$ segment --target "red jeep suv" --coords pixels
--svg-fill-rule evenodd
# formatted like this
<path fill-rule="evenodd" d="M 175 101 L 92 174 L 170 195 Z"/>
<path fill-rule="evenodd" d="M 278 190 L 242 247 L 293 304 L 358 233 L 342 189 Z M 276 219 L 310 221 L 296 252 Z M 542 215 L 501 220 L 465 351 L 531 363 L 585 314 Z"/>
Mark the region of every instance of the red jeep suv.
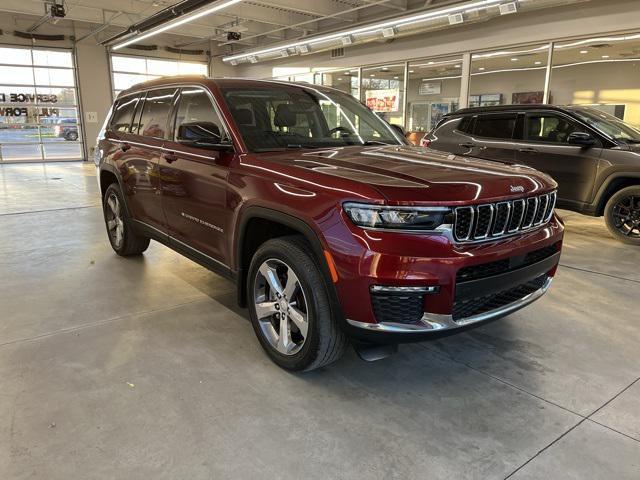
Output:
<path fill-rule="evenodd" d="M 268 355 L 283 368 L 309 371 L 338 359 L 350 339 L 361 353 L 375 345 L 392 345 L 450 334 L 508 314 L 536 300 L 547 291 L 559 261 L 563 227 L 554 213 L 557 186 L 551 178 L 533 169 L 441 153 L 408 145 L 398 132 L 351 96 L 328 87 L 270 81 L 173 77 L 137 85 L 119 95 L 97 140 L 96 159 L 109 240 L 117 255 L 141 255 L 152 238 L 237 283 L 239 303 L 248 307 L 255 334 Z"/>

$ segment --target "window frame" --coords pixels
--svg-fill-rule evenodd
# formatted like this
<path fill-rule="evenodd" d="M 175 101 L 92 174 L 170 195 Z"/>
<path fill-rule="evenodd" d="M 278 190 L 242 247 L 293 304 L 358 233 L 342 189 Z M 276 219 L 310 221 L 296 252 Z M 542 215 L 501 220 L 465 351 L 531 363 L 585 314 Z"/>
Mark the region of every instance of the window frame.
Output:
<path fill-rule="evenodd" d="M 177 139 L 177 114 L 179 110 L 184 90 L 187 89 L 196 89 L 202 91 L 209 100 L 218 119 L 221 127 L 221 133 L 223 133 L 220 140 L 226 140 L 226 142 L 221 141 L 220 144 L 227 144 L 227 143 L 235 149 L 234 143 L 230 134 L 230 130 L 221 111 L 209 89 L 201 85 L 183 85 L 178 88 L 178 92 L 174 100 L 170 114 L 170 121 L 171 135 L 169 140 L 176 143 L 180 143 Z M 192 147 L 195 148 L 202 148 L 200 147 Z"/>
<path fill-rule="evenodd" d="M 528 116 L 532 115 L 545 115 L 559 117 L 570 123 L 578 126 L 585 131 L 593 136 L 596 140 L 596 144 L 593 145 L 593 148 L 603 148 L 603 142 L 601 134 L 585 123 L 559 110 L 543 109 L 538 110 L 529 110 L 522 112 L 523 121 L 520 141 L 537 145 L 562 146 L 579 147 L 579 145 L 575 145 L 564 142 L 555 142 L 536 140 L 530 140 L 524 137 L 527 131 Z"/>
<path fill-rule="evenodd" d="M 180 86 L 174 85 L 161 85 L 163 86 L 158 86 L 151 89 L 146 89 L 138 93 L 144 95 L 144 99 L 142 102 L 142 106 L 139 112 L 139 117 L 137 123 L 137 135 L 144 138 L 158 140 L 169 140 L 170 138 L 168 134 L 171 122 L 171 117 L 173 113 L 174 103 L 177 95 L 179 94 Z M 161 90 L 170 90 L 174 89 L 173 97 L 170 102 L 166 121 L 165 122 L 165 127 L 164 136 L 160 137 L 145 135 L 140 132 L 142 125 L 142 118 L 148 97 L 150 92 Z M 134 111 L 134 119 L 137 112 Z"/>

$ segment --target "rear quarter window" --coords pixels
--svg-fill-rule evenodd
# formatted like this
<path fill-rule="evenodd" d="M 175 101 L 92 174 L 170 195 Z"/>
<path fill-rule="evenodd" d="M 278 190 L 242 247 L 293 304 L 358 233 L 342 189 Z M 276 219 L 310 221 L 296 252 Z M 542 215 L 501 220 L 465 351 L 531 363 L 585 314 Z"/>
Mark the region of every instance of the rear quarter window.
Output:
<path fill-rule="evenodd" d="M 122 132 L 124 133 L 129 132 L 134 113 L 138 100 L 138 96 L 130 96 L 132 97 L 127 97 L 117 100 L 114 108 L 112 117 L 110 122 L 109 129 L 116 132 Z"/>

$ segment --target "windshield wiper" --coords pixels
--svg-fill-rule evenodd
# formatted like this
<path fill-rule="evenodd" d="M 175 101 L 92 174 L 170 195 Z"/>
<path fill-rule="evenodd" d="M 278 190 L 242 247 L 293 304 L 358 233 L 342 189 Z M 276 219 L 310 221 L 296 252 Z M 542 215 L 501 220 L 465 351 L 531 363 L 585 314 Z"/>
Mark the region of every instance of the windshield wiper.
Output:
<path fill-rule="evenodd" d="M 362 143 L 362 145 L 366 146 L 381 145 L 387 145 L 385 146 L 392 145 L 393 144 L 382 142 L 383 141 L 371 140 L 367 140 Z"/>

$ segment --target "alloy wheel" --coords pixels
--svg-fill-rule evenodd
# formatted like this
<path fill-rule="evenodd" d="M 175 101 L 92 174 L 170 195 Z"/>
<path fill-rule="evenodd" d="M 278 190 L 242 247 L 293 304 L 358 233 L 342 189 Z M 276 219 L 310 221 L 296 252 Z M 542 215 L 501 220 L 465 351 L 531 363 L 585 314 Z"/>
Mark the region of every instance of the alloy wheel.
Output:
<path fill-rule="evenodd" d="M 640 238 L 640 196 L 630 195 L 619 200 L 614 206 L 612 210 L 612 215 L 615 227 L 624 235 L 631 238 Z"/>
<path fill-rule="evenodd" d="M 272 347 L 281 354 L 290 356 L 299 352 L 305 343 L 308 333 L 308 305 L 298 277 L 290 266 L 278 259 L 268 259 L 262 263 L 256 275 L 254 290 L 254 301 L 256 314 L 262 333 Z"/>
<path fill-rule="evenodd" d="M 109 233 L 110 238 L 115 248 L 120 248 L 124 238 L 124 225 L 121 206 L 118 198 L 115 193 L 111 193 L 108 198 L 107 202 L 106 217 L 107 228 Z"/>

